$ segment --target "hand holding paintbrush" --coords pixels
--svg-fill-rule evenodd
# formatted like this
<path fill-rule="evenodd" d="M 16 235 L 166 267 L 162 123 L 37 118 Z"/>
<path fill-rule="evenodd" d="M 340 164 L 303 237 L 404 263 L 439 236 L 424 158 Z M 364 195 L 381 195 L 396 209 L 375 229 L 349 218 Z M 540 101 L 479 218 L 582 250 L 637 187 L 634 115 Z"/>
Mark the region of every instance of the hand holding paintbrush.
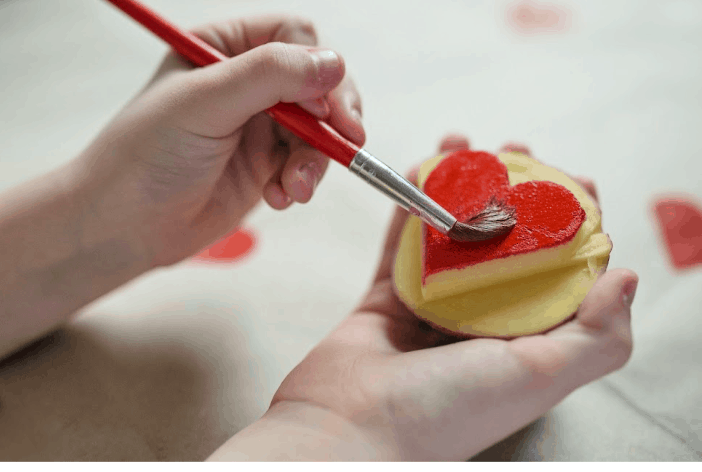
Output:
<path fill-rule="evenodd" d="M 460 222 L 444 209 L 409 182 L 368 152 L 340 135 L 326 123 L 297 106 L 289 103 L 279 103 L 266 110 L 271 117 L 308 143 L 343 165 L 394 200 L 399 205 L 449 237 L 461 241 L 479 241 L 493 238 L 509 231 L 515 224 L 513 211 L 498 202 L 491 202 L 483 211 L 464 222 Z M 226 56 L 194 35 L 182 30 L 134 0 L 108 0 L 167 42 L 179 53 L 196 65 L 205 66 L 227 60 Z"/>

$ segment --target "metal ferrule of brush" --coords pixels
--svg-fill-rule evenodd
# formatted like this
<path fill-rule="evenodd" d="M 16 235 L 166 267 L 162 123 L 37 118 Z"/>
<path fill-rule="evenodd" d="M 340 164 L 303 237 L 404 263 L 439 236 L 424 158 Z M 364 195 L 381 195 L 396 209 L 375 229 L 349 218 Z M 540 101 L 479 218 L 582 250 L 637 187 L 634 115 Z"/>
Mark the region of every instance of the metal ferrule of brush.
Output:
<path fill-rule="evenodd" d="M 452 215 L 403 177 L 362 148 L 356 155 L 349 166 L 351 171 L 395 201 L 400 206 L 444 234 L 448 233 L 457 221 Z"/>

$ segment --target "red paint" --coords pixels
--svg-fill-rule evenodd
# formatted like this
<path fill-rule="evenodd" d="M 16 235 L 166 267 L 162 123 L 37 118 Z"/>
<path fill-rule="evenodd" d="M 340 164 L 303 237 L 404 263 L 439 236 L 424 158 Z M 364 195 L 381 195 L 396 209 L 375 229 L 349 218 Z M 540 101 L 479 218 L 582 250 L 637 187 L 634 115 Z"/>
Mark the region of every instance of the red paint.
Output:
<path fill-rule="evenodd" d="M 686 197 L 674 197 L 660 198 L 656 200 L 654 210 L 673 266 L 677 269 L 683 269 L 702 264 L 702 210 Z"/>
<path fill-rule="evenodd" d="M 266 111 L 272 118 L 309 144 L 347 168 L 360 148 L 343 137 L 330 126 L 295 104 L 287 103 L 279 103 Z M 195 65 L 203 67 L 228 59 L 223 53 L 191 33 L 181 29 L 136 0 L 108 0 L 118 8 L 158 36 L 171 46 L 180 54 Z"/>
<path fill-rule="evenodd" d="M 513 30 L 519 34 L 555 33 L 567 31 L 570 27 L 572 23 L 572 13 L 565 7 L 552 4 L 540 3 L 529 0 L 525 0 L 511 5 L 507 10 L 507 23 Z"/>
<path fill-rule="evenodd" d="M 241 258 L 250 253 L 253 249 L 255 245 L 255 239 L 254 235 L 251 231 L 244 229 L 240 229 L 217 242 L 197 255 L 196 258 L 203 260 L 226 261 L 233 261 Z"/>
<path fill-rule="evenodd" d="M 425 193 L 450 212 L 460 221 L 466 220 L 483 209 L 492 195 L 516 209 L 517 224 L 509 234 L 503 237 L 483 242 L 457 242 L 424 224 L 424 255 L 423 280 L 429 275 L 450 269 L 462 268 L 490 260 L 521 254 L 564 244 L 573 238 L 586 218 L 585 212 L 573 194 L 561 185 L 545 181 L 535 181 L 509 186 L 507 167 L 491 153 L 461 150 L 448 155 L 432 172 L 424 185 Z"/>

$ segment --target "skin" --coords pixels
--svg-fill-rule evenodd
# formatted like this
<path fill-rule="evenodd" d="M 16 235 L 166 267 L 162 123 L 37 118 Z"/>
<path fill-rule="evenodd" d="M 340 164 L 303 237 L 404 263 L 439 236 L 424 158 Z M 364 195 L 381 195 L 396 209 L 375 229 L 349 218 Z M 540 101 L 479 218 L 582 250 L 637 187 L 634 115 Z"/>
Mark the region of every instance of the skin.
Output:
<path fill-rule="evenodd" d="M 631 353 L 630 308 L 638 278 L 632 271 L 621 269 L 606 272 L 595 284 L 573 320 L 545 334 L 518 338 L 513 340 L 481 339 L 462 341 L 436 331 L 418 319 L 399 301 L 392 287 L 391 268 L 407 213 L 398 209 L 390 226 L 377 273 L 361 305 L 288 375 L 274 397 L 269 411 L 256 423 L 233 437 L 211 457 L 215 460 L 266 459 L 371 460 L 465 460 L 537 419 L 577 388 L 624 366 Z M 465 136 L 448 135 L 441 143 L 440 152 L 470 146 Z M 408 177 L 416 181 L 416 169 Z M 282 438 L 297 437 L 293 443 Z"/>
<path fill-rule="evenodd" d="M 261 112 L 279 101 L 299 102 L 360 145 L 364 140 L 358 93 L 344 73 L 343 61 L 323 52 L 333 62 L 324 68 L 308 48 L 285 43 L 316 44 L 315 32 L 308 22 L 294 18 L 268 17 L 210 25 L 194 32 L 234 58 L 207 68 L 192 70 L 175 56 L 168 56 L 152 81 L 128 104 L 83 153 L 67 165 L 0 196 L 0 357 L 5 357 L 35 339 L 65 324 L 79 308 L 146 272 L 181 261 L 237 227 L 261 199 L 278 210 L 310 199 L 327 166 L 327 159 L 275 125 Z M 456 340 L 435 331 L 412 315 L 399 301 L 392 290 L 391 266 L 406 213 L 398 211 L 392 221 L 376 276 L 359 307 L 285 378 L 265 415 L 221 446 L 211 459 L 459 460 L 468 458 L 537 418 L 575 389 L 624 365 L 631 352 L 630 305 L 638 278 L 629 270 L 608 271 L 591 291 L 574 320 L 546 334 L 511 340 Z M 442 151 L 470 144 L 460 135 L 443 140 Z"/>
<path fill-rule="evenodd" d="M 307 203 L 327 167 L 328 158 L 273 122 L 263 111 L 279 102 L 298 102 L 360 146 L 366 138 L 360 119 L 360 98 L 350 78 L 346 77 L 343 59 L 329 50 L 313 48 L 317 43 L 316 31 L 308 21 L 280 15 L 212 24 L 193 32 L 233 58 L 195 71 L 175 55 L 168 55 L 150 83 L 118 114 L 81 155 L 63 167 L 3 194 L 0 200 L 0 322 L 0 358 L 66 322 L 78 309 L 149 270 L 174 264 L 194 254 L 241 225 L 244 218 L 262 199 L 275 209 L 285 209 L 295 202 Z"/>

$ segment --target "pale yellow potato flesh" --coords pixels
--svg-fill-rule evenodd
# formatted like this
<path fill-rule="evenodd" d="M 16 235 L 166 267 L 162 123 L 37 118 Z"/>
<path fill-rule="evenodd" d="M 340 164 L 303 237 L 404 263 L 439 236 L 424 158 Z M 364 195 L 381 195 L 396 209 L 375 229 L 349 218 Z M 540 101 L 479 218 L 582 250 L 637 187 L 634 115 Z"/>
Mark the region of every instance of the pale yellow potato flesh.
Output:
<path fill-rule="evenodd" d="M 422 289 L 422 223 L 418 218 L 410 216 L 403 229 L 394 268 L 394 282 L 400 299 L 420 317 L 445 330 L 470 336 L 509 337 L 533 334 L 543 332 L 561 323 L 574 313 L 596 281 L 599 272 L 606 268 L 612 246 L 608 236 L 601 232 L 601 223 L 599 211 L 588 195 L 573 181 L 562 173 L 545 173 L 541 167 L 547 167 L 517 152 L 498 156 L 508 167 L 511 184 L 529 180 L 551 180 L 568 188 L 580 202 L 587 214 L 587 218 L 578 234 L 581 242 L 567 257 L 563 256 L 557 265 L 536 272 L 522 271 L 520 275 L 506 274 L 502 280 L 497 279 L 488 285 L 456 282 L 454 287 L 470 287 L 451 295 L 428 300 L 424 297 Z M 441 157 L 427 161 L 420 171 L 420 186 Z"/>

